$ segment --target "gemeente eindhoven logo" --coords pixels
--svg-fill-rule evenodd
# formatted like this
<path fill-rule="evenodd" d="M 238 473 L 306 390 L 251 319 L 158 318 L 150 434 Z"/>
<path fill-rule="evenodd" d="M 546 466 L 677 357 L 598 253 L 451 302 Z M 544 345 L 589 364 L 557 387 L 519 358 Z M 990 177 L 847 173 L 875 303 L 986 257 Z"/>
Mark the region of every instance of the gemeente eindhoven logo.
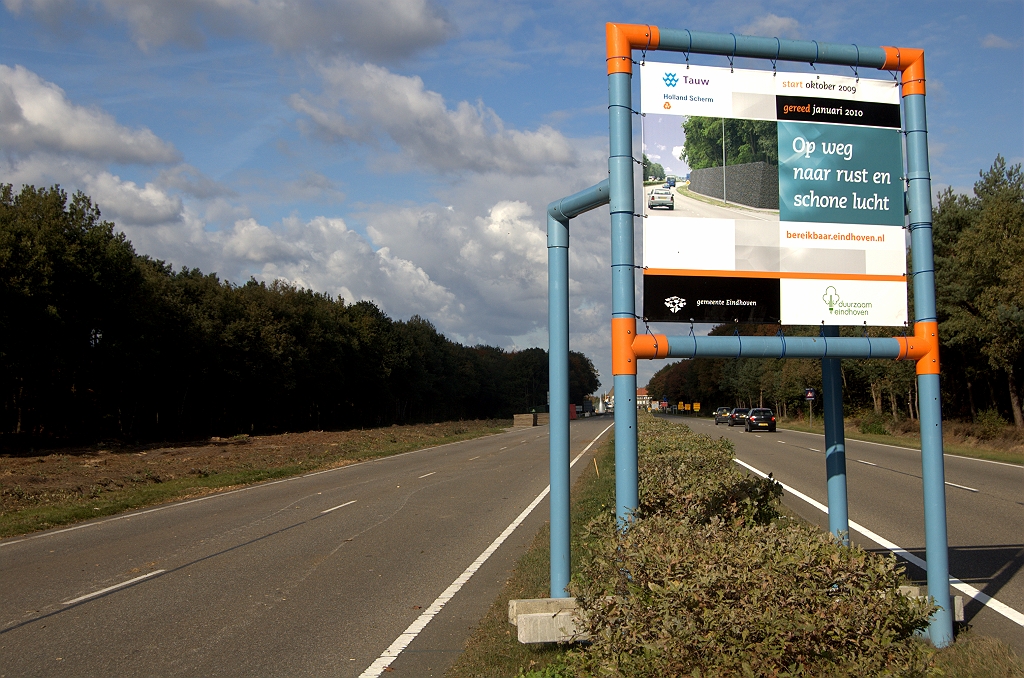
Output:
<path fill-rule="evenodd" d="M 671 296 L 665 299 L 664 303 L 673 314 L 683 309 L 686 305 L 686 300 L 677 296 Z"/>

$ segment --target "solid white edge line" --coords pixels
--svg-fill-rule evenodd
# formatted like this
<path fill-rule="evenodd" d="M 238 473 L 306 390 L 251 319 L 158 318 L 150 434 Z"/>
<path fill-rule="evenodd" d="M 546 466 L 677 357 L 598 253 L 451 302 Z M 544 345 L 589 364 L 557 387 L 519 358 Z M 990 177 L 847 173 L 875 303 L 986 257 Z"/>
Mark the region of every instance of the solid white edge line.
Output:
<path fill-rule="evenodd" d="M 153 508 L 115 516 L 107 519 L 94 521 L 56 530 L 44 532 L 17 540 L 0 543 L 0 549 L 14 544 L 53 536 L 64 533 L 101 525 L 117 521 L 175 508 L 278 484 L 352 468 L 359 466 L 385 461 L 435 449 L 504 434 L 504 432 L 461 441 L 457 441 L 410 451 L 394 455 L 372 459 L 273 481 L 260 483 L 228 491 L 218 492 L 194 499 L 177 502 L 160 506 Z"/>
<path fill-rule="evenodd" d="M 1024 627 L 1024 614 L 952 576 L 948 579 L 953 588 L 969 596 L 983 605 L 1002 615 L 1014 623 Z M 869 539 L 902 558 L 922 569 L 927 571 L 927 565 L 926 561 L 854 521 L 849 521 L 849 526 Z M 814 507 L 827 514 L 828 510 L 827 506 L 792 488 L 776 480 L 784 490 L 808 503 Z M 767 474 L 738 459 L 734 459 L 735 462 L 759 476 L 767 478 Z"/>
<path fill-rule="evenodd" d="M 357 502 L 356 500 L 352 500 L 337 506 L 328 509 L 323 511 L 321 511 L 321 515 L 326 514 Z"/>
<path fill-rule="evenodd" d="M 387 668 L 412 642 L 418 635 L 469 580 L 476 572 L 543 500 L 550 492 L 549 484 L 519 515 L 452 584 L 448 586 L 370 666 L 360 674 L 359 678 L 378 678 Z M 570 468 L 615 424 L 613 423 L 606 428 L 571 461 Z"/>
<path fill-rule="evenodd" d="M 64 605 L 70 605 L 90 599 L 127 586 L 165 572 L 167 570 L 160 569 L 132 579 L 79 597 L 62 603 Z"/>

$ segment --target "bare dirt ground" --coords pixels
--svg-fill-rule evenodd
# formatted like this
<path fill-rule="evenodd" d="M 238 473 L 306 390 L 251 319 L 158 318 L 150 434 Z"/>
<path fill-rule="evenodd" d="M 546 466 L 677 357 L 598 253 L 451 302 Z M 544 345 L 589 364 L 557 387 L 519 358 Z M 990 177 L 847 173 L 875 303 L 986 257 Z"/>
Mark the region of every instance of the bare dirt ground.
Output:
<path fill-rule="evenodd" d="M 329 432 L 319 431 L 262 436 L 241 436 L 175 444 L 115 447 L 98 446 L 49 450 L 39 454 L 0 454 L 0 518 L 31 508 L 95 501 L 160 484 L 176 486 L 164 500 L 207 493 L 231 485 L 232 474 L 237 474 L 240 483 L 260 471 L 279 476 L 281 469 L 292 468 L 296 472 L 346 465 L 361 460 L 486 434 L 511 425 L 510 421 L 489 420 L 401 426 L 376 429 Z M 226 482 L 209 483 L 215 477 Z"/>

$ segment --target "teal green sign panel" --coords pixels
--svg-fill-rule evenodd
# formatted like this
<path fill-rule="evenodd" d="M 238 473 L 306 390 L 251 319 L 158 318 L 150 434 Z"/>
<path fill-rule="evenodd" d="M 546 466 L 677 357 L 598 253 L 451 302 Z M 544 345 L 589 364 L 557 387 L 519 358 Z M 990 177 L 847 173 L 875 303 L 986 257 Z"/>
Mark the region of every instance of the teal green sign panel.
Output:
<path fill-rule="evenodd" d="M 778 121 L 780 206 L 780 221 L 884 225 L 903 226 L 905 213 L 901 138 L 899 130 L 861 126 Z"/>

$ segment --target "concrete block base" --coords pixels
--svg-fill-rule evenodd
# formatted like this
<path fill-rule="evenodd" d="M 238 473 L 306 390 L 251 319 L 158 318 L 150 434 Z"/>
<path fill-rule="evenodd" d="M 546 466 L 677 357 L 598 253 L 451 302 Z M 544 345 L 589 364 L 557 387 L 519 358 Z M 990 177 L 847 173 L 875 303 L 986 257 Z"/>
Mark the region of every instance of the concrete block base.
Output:
<path fill-rule="evenodd" d="M 525 644 L 532 643 L 567 642 L 586 639 L 587 635 L 578 633 L 576 617 L 577 606 L 574 598 L 549 598 L 543 599 L 509 600 L 509 622 L 517 626 L 518 641 Z"/>

